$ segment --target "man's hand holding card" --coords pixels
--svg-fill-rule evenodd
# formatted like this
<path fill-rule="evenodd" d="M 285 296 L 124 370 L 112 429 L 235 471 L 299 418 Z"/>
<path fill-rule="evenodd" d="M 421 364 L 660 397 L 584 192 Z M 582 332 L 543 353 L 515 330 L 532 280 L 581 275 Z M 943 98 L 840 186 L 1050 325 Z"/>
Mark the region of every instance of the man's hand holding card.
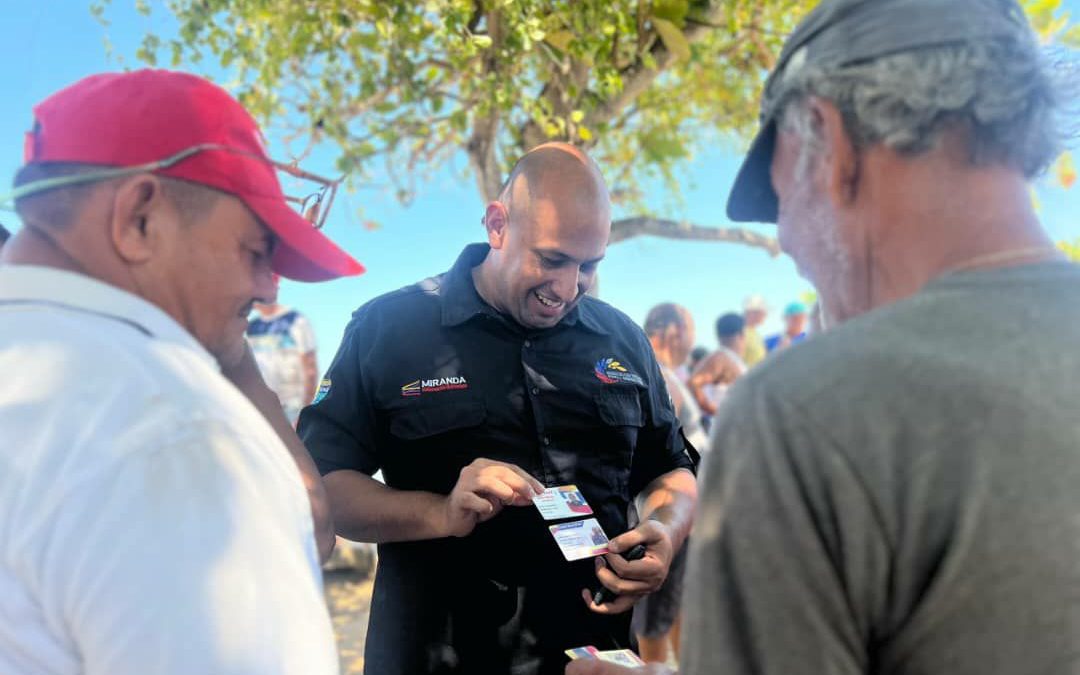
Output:
<path fill-rule="evenodd" d="M 464 537 L 471 533 L 477 524 L 491 519 L 506 506 L 526 506 L 532 503 L 534 498 L 544 491 L 544 485 L 516 465 L 480 458 L 462 469 L 457 483 L 444 503 L 443 517 L 446 536 Z"/>
<path fill-rule="evenodd" d="M 629 610 L 637 600 L 659 588 L 666 578 L 673 554 L 671 536 L 666 526 L 656 520 L 648 519 L 633 529 L 609 541 L 598 522 L 593 518 L 551 525 L 549 529 L 567 562 L 596 556 L 597 578 L 604 587 L 618 598 L 598 604 L 590 590 L 584 589 L 582 593 L 590 609 L 598 614 L 617 614 Z M 593 512 L 576 486 L 569 485 L 547 489 L 533 498 L 533 503 L 546 520 L 577 518 Z M 645 546 L 644 556 L 628 561 L 623 555 L 638 545 Z"/>

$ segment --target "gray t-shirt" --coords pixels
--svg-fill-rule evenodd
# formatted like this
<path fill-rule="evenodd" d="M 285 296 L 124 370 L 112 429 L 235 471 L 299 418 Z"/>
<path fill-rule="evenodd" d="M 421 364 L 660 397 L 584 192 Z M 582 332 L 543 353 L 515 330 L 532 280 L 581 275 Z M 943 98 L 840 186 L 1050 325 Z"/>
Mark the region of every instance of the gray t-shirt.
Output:
<path fill-rule="evenodd" d="M 1043 675 L 1080 673 L 1080 268 L 1064 262 L 955 274 L 933 282 L 916 296 L 860 317 L 779 355 L 738 382 L 729 398 L 699 482 L 702 494 L 691 544 L 682 657 L 682 674 L 841 675 L 868 673 L 898 675 Z"/>

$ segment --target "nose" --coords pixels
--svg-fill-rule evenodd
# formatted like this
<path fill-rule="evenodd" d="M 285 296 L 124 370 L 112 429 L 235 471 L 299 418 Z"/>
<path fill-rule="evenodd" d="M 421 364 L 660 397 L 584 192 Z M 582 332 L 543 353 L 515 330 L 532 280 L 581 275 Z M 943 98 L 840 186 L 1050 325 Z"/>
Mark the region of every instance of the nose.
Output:
<path fill-rule="evenodd" d="M 579 292 L 579 287 L 581 276 L 579 267 L 568 265 L 563 269 L 559 270 L 558 274 L 551 286 L 553 294 L 557 296 L 560 301 L 565 302 L 571 302 L 576 298 Z"/>
<path fill-rule="evenodd" d="M 268 268 L 256 270 L 256 275 L 254 293 L 256 301 L 266 304 L 276 304 L 279 286 L 278 275 Z"/>

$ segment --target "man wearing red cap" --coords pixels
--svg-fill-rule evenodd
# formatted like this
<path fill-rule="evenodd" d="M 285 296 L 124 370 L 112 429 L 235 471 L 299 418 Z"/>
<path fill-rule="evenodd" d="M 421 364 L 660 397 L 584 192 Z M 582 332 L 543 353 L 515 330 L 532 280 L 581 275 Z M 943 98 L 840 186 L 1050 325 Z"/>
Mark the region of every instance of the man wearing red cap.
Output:
<path fill-rule="evenodd" d="M 243 336 L 252 302 L 272 296 L 272 274 L 320 281 L 363 269 L 288 206 L 253 119 L 227 93 L 201 78 L 165 70 L 90 76 L 38 105 L 12 197 L 24 226 L 4 250 L 0 272 L 0 520 L 0 668 L 2 673 L 332 673 L 338 671 L 332 632 L 323 601 L 313 518 L 326 530 L 324 498 L 309 459 L 256 370 Z"/>

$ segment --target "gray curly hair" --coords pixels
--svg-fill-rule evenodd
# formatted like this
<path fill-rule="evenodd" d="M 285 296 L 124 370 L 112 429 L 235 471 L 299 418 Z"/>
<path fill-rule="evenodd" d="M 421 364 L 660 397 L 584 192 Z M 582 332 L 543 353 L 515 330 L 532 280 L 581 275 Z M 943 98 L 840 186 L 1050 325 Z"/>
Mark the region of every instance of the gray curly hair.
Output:
<path fill-rule="evenodd" d="M 901 53 L 836 68 L 805 67 L 784 81 L 779 120 L 782 127 L 797 133 L 813 146 L 818 140 L 804 103 L 809 95 L 831 100 L 842 113 L 846 129 L 857 147 L 864 148 L 880 143 L 904 155 L 917 155 L 933 148 L 945 129 L 966 128 L 972 165 L 1005 164 L 1032 178 L 1044 171 L 1061 151 L 1063 138 L 1058 129 L 1058 98 L 1049 65 L 1035 40 L 997 39 L 942 46 Z"/>

